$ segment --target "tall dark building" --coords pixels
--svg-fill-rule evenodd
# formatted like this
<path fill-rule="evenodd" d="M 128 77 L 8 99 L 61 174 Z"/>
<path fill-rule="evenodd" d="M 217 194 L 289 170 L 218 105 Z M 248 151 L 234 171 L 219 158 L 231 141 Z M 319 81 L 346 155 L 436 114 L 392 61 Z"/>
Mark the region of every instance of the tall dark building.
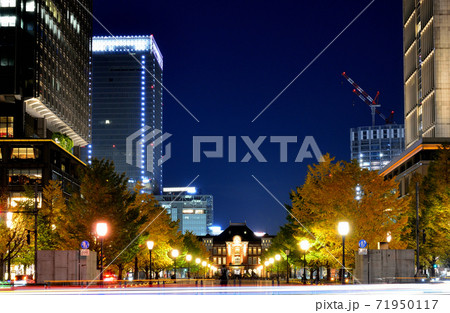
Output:
<path fill-rule="evenodd" d="M 25 186 L 33 186 L 36 190 L 38 213 L 42 203 L 42 192 L 45 185 L 51 180 L 61 181 L 64 194 L 68 197 L 75 190 L 79 189 L 80 180 L 78 175 L 85 164 L 78 158 L 81 146 L 87 145 L 90 140 L 90 85 L 89 81 L 92 21 L 86 9 L 91 10 L 93 1 L 85 0 L 0 0 L 0 191 L 2 196 L 6 193 L 7 203 L 0 203 L 1 208 L 13 212 L 19 201 L 27 199 L 25 195 Z M 37 263 L 37 254 L 34 265 L 18 271 L 13 270 L 10 275 L 27 274 L 34 274 L 34 278 L 39 281 L 38 273 L 34 270 Z M 0 219 L 6 216 L 1 214 Z"/>
<path fill-rule="evenodd" d="M 0 0 L 0 187 L 9 192 L 9 206 L 13 208 L 15 201 L 23 198 L 24 184 L 38 185 L 40 200 L 42 188 L 50 179 L 61 181 L 66 192 L 77 188 L 79 168 L 85 166 L 78 158 L 81 146 L 87 145 L 90 140 L 90 86 L 89 82 L 92 20 L 86 9 L 92 10 L 92 0 L 35 0 Z"/>
<path fill-rule="evenodd" d="M 408 193 L 409 187 L 413 174 L 426 175 L 430 163 L 435 157 L 440 145 L 450 143 L 450 40 L 449 32 L 450 22 L 450 0 L 403 0 L 403 46 L 405 137 L 405 152 L 383 168 L 380 173 L 389 178 L 396 177 L 401 195 Z"/>
<path fill-rule="evenodd" d="M 157 194 L 162 190 L 162 142 L 163 138 L 162 105 L 163 89 L 161 85 L 163 72 L 163 58 L 154 38 L 151 34 L 150 36 L 100 37 L 93 37 L 92 87 L 93 86 L 92 144 L 88 145 L 87 149 L 83 149 L 83 157 L 87 157 L 89 163 L 92 158 L 103 159 L 108 159 L 114 162 L 117 172 L 125 172 L 129 179 L 130 187 L 139 181 L 143 183 L 145 191 Z"/>
<path fill-rule="evenodd" d="M 3 123 L 0 136 L 11 138 L 51 138 L 52 133 L 59 132 L 68 136 L 72 139 L 75 147 L 85 146 L 89 141 L 90 129 L 89 123 L 90 113 L 89 78 L 90 46 L 92 23 L 90 16 L 77 0 L 30 1 L 26 0 L 1 0 L 0 5 L 0 94 L 2 116 L 14 117 L 6 132 Z M 92 6 L 92 1 L 83 0 L 79 1 L 89 10 Z"/>

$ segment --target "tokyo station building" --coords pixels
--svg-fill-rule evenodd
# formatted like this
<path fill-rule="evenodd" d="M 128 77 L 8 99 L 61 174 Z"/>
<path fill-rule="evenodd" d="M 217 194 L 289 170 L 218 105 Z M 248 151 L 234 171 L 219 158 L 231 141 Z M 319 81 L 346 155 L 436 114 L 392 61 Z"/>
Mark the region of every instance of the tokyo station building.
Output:
<path fill-rule="evenodd" d="M 273 236 L 259 234 L 254 232 L 244 223 L 231 223 L 228 227 L 218 235 L 214 236 L 210 235 L 199 237 L 207 249 L 210 253 L 210 261 L 216 268 L 221 268 L 224 264 L 232 275 L 253 275 L 262 276 L 261 256 L 262 252 L 270 246 Z"/>

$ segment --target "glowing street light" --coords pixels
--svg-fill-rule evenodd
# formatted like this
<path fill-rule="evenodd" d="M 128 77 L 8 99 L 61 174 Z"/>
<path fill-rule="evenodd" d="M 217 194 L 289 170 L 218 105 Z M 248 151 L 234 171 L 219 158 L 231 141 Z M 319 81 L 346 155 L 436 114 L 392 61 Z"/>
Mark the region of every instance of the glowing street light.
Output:
<path fill-rule="evenodd" d="M 391 232 L 389 232 L 391 231 L 387 232 L 387 238 L 386 239 L 388 243 L 390 243 L 392 239 Z"/>
<path fill-rule="evenodd" d="M 192 260 L 192 255 L 188 254 L 186 256 L 186 260 L 188 264 L 188 272 L 187 274 L 189 280 L 190 278 L 190 263 Z"/>
<path fill-rule="evenodd" d="M 149 279 L 152 279 L 152 250 L 154 246 L 154 242 L 152 241 L 147 241 L 147 245 L 149 252 L 149 263 L 150 261 L 149 270 L 150 270 L 149 275 Z"/>
<path fill-rule="evenodd" d="M 199 267 L 198 268 L 197 275 L 199 276 L 200 271 L 200 267 L 201 259 L 200 258 L 196 258 L 195 261 L 195 262 Z"/>
<path fill-rule="evenodd" d="M 281 258 L 280 254 L 276 254 L 275 257 L 275 259 L 277 262 L 281 260 Z M 279 281 L 279 263 L 277 263 L 277 281 Z"/>
<path fill-rule="evenodd" d="M 269 261 L 265 261 L 264 263 L 265 269 L 265 277 L 267 280 L 268 273 L 268 269 L 267 269 L 270 264 L 270 263 Z"/>
<path fill-rule="evenodd" d="M 171 254 L 174 259 L 174 274 L 175 278 L 174 283 L 176 283 L 177 274 L 177 270 L 176 265 L 177 258 L 179 255 L 179 251 L 177 249 L 173 249 L 175 250 L 172 250 Z"/>
<path fill-rule="evenodd" d="M 96 224 L 96 231 L 97 235 L 100 239 L 101 243 L 100 258 L 100 267 L 101 265 L 100 272 L 100 279 L 103 285 L 103 241 L 105 236 L 106 236 L 108 228 L 106 223 L 102 222 L 100 222 Z"/>
<path fill-rule="evenodd" d="M 349 223 L 345 221 L 338 223 L 338 231 L 341 236 L 342 236 L 343 244 L 343 256 L 342 261 L 343 259 L 342 266 L 342 284 L 345 284 L 345 237 L 349 232 Z"/>
<path fill-rule="evenodd" d="M 204 277 L 206 280 L 206 270 L 207 262 L 206 261 L 202 261 L 202 265 L 204 268 Z"/>
<path fill-rule="evenodd" d="M 304 252 L 304 265 L 302 278 L 303 284 L 306 284 L 306 253 L 309 249 L 310 248 L 310 244 L 308 240 L 305 239 L 300 242 L 300 247 Z"/>

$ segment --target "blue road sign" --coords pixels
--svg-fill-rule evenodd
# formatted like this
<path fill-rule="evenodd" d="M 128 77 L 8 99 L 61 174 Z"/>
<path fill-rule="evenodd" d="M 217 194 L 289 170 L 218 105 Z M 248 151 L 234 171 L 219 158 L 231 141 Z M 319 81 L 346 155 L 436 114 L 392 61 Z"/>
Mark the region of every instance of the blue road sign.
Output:
<path fill-rule="evenodd" d="M 359 241 L 359 247 L 363 249 L 364 248 L 367 246 L 367 242 L 363 239 Z"/>
<path fill-rule="evenodd" d="M 86 241 L 82 241 L 81 244 L 81 248 L 84 249 L 88 249 L 89 247 L 89 242 L 85 240 Z"/>

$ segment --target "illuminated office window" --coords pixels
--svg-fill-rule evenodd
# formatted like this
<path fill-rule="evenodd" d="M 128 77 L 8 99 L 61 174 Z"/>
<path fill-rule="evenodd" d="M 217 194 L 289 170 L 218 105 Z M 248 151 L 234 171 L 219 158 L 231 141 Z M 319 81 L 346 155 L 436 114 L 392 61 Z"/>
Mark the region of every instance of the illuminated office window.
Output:
<path fill-rule="evenodd" d="M 0 138 L 10 138 L 14 136 L 13 127 L 14 117 L 0 117 Z"/>
<path fill-rule="evenodd" d="M 25 147 L 21 148 L 13 148 L 12 150 L 11 159 L 36 159 L 39 157 L 39 153 L 37 149 L 32 148 L 28 147 Z"/>

